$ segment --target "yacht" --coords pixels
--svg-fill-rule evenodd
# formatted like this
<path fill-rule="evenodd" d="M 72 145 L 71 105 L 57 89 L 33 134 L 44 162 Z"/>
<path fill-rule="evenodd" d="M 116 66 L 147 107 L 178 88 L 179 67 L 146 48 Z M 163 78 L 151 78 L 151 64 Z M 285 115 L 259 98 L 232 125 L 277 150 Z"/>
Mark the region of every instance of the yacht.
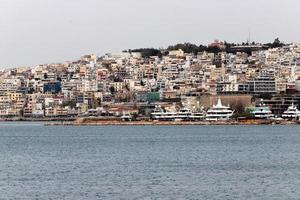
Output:
<path fill-rule="evenodd" d="M 255 118 L 264 119 L 269 119 L 274 117 L 274 113 L 273 115 L 272 112 L 269 107 L 263 104 L 256 106 L 254 110 L 251 112 L 254 116 Z"/>
<path fill-rule="evenodd" d="M 151 118 L 155 120 L 164 121 L 196 121 L 203 120 L 205 115 L 206 114 L 202 111 L 197 112 L 193 112 L 187 108 L 182 108 L 177 112 L 164 112 L 162 108 L 158 107 L 153 110 L 155 111 L 151 113 Z"/>
<path fill-rule="evenodd" d="M 177 112 L 166 112 L 160 107 L 156 107 L 152 113 L 151 112 L 151 117 L 153 120 L 166 121 L 173 121 L 175 119 L 176 113 Z"/>
<path fill-rule="evenodd" d="M 177 111 L 175 117 L 174 115 L 175 119 L 176 120 L 180 120 L 178 121 L 183 120 L 189 120 L 190 115 L 191 117 L 192 112 L 187 108 L 181 108 L 178 113 Z"/>
<path fill-rule="evenodd" d="M 205 112 L 203 110 L 199 110 L 201 111 L 194 112 L 193 111 L 189 117 L 190 121 L 200 121 L 205 119 Z"/>
<path fill-rule="evenodd" d="M 177 120 L 194 121 L 199 121 L 204 119 L 205 117 L 205 112 L 204 114 L 203 110 L 200 110 L 196 112 L 193 112 L 187 108 L 183 108 L 178 111 L 180 112 L 177 112 L 176 118 Z"/>
<path fill-rule="evenodd" d="M 133 117 L 128 113 L 123 113 L 123 115 L 119 118 L 123 121 L 132 121 L 133 119 Z"/>
<path fill-rule="evenodd" d="M 206 120 L 211 121 L 226 120 L 230 119 L 233 115 L 234 111 L 228 106 L 226 106 L 222 105 L 222 103 L 220 97 L 219 98 L 217 104 L 212 106 L 213 107 L 209 109 L 206 114 Z"/>
<path fill-rule="evenodd" d="M 296 119 L 300 118 L 300 112 L 294 104 L 293 102 L 292 105 L 288 107 L 288 109 L 282 114 L 282 118 L 287 119 Z"/>

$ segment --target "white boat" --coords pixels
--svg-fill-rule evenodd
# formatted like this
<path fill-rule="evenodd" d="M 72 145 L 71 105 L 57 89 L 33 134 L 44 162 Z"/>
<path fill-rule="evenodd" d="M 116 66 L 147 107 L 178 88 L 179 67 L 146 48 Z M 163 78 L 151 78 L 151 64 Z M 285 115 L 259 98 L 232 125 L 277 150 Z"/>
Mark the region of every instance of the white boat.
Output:
<path fill-rule="evenodd" d="M 209 109 L 206 114 L 206 120 L 211 121 L 225 120 L 229 120 L 233 115 L 234 111 L 228 106 L 226 106 L 222 105 L 222 103 L 220 97 L 219 98 L 217 104 L 212 106 L 213 107 Z"/>
<path fill-rule="evenodd" d="M 200 121 L 205 119 L 205 112 L 201 110 L 201 111 L 196 112 L 192 112 L 192 113 L 189 117 L 190 120 L 193 121 Z"/>
<path fill-rule="evenodd" d="M 296 119 L 300 118 L 300 112 L 294 104 L 293 102 L 292 105 L 288 107 L 288 109 L 282 114 L 282 118 L 287 119 Z"/>
<path fill-rule="evenodd" d="M 121 120 L 126 121 L 132 121 L 132 116 L 128 113 L 123 113 L 123 114 L 120 118 Z"/>
<path fill-rule="evenodd" d="M 254 116 L 255 118 L 264 119 L 269 119 L 274 117 L 274 113 L 273 115 L 272 112 L 268 106 L 262 105 L 258 105 L 260 106 L 256 106 L 254 110 L 251 112 Z"/>
<path fill-rule="evenodd" d="M 192 121 L 203 120 L 205 116 L 205 113 L 202 111 L 196 112 L 192 112 L 188 109 L 186 108 L 182 108 L 178 111 L 180 112 L 164 112 L 162 108 L 158 107 L 153 110 L 155 111 L 151 113 L 151 118 L 155 120 L 164 121 Z"/>
<path fill-rule="evenodd" d="M 152 113 L 151 112 L 151 117 L 153 120 L 166 121 L 171 121 L 175 120 L 176 112 L 166 112 L 160 107 L 156 107 Z"/>
<path fill-rule="evenodd" d="M 177 111 L 175 117 L 174 115 L 175 119 L 176 120 L 180 120 L 178 121 L 183 120 L 189 120 L 189 116 L 190 117 L 192 113 L 189 109 L 185 108 L 181 108 L 178 113 Z"/>

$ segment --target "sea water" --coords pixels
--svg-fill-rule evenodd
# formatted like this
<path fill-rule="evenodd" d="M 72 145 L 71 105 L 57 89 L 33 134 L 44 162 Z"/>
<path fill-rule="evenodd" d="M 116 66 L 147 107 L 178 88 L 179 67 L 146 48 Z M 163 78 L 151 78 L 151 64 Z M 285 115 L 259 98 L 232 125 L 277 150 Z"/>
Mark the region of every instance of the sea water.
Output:
<path fill-rule="evenodd" d="M 0 123 L 0 199 L 149 199 L 300 199 L 300 126 L 131 126 L 80 127 L 64 126 L 45 126 L 41 123 Z"/>

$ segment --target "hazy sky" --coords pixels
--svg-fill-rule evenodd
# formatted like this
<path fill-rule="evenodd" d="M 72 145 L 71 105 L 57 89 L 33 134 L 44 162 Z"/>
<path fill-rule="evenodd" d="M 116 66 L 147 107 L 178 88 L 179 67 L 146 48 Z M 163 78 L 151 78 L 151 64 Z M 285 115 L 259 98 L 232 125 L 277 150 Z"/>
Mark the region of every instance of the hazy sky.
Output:
<path fill-rule="evenodd" d="M 198 44 L 207 44 L 215 39 L 226 40 L 232 42 L 239 42 L 247 40 L 249 28 L 251 32 L 251 40 L 262 42 L 274 41 L 275 36 L 286 42 L 300 42 L 300 28 L 299 24 L 300 18 L 300 0 L 189 0 L 0 0 L 0 67 L 34 65 L 39 64 L 74 60 L 85 54 L 93 53 L 100 55 L 109 52 L 116 52 L 125 49 L 143 47 L 166 47 L 170 44 L 189 41 Z"/>

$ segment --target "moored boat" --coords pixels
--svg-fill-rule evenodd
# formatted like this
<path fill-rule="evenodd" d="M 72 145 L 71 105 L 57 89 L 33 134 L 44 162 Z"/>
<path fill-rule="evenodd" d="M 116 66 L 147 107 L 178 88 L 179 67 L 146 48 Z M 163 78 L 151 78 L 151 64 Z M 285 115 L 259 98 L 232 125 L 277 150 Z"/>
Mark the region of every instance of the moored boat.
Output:
<path fill-rule="evenodd" d="M 234 111 L 228 106 L 226 106 L 222 105 L 222 103 L 220 97 L 219 98 L 217 104 L 212 106 L 212 108 L 208 109 L 208 110 L 206 114 L 206 120 L 211 121 L 225 120 L 229 120 L 233 115 Z"/>
<path fill-rule="evenodd" d="M 274 118 L 274 114 L 272 112 L 269 107 L 263 104 L 259 104 L 261 105 L 256 106 L 252 112 L 251 112 L 254 116 L 255 118 L 262 119 L 267 119 Z"/>
<path fill-rule="evenodd" d="M 287 119 L 299 119 L 300 117 L 300 112 L 294 104 L 293 102 L 292 105 L 288 107 L 288 109 L 282 114 L 282 118 Z"/>
<path fill-rule="evenodd" d="M 162 108 L 158 107 L 157 106 L 151 114 L 151 118 L 154 120 L 165 121 L 196 121 L 203 120 L 205 116 L 205 114 L 203 111 L 193 112 L 187 108 L 182 108 L 177 112 L 165 112 Z"/>

